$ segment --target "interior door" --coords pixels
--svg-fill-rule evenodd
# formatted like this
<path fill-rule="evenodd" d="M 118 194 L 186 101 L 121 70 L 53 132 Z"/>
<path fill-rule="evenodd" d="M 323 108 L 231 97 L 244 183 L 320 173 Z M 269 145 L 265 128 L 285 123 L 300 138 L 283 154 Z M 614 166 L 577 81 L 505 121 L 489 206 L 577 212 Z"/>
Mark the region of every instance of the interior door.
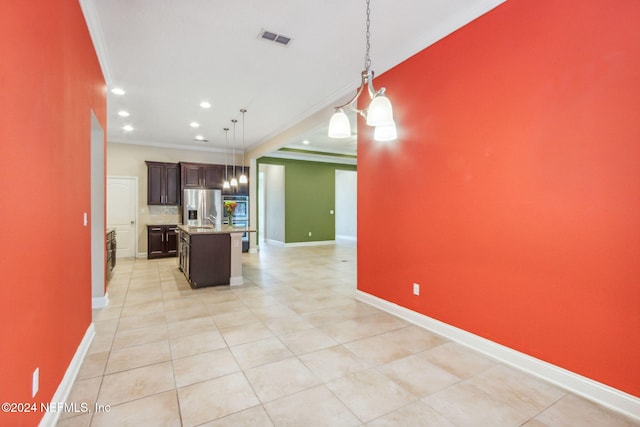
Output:
<path fill-rule="evenodd" d="M 116 227 L 116 234 L 117 250 L 116 254 L 118 258 L 125 257 L 136 257 L 137 217 L 137 177 L 107 177 L 107 227 Z"/>

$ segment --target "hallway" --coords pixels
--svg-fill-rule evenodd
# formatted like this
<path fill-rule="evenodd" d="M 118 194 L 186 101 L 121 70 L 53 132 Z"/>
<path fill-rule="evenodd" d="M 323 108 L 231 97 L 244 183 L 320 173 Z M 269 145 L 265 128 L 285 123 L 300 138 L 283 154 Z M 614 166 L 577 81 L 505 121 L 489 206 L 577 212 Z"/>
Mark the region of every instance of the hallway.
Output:
<path fill-rule="evenodd" d="M 57 426 L 439 426 L 509 426 L 546 427 L 595 425 L 613 427 L 639 424 L 538 379 L 490 359 L 356 300 L 356 251 L 354 243 L 322 246 L 285 248 L 265 244 L 258 254 L 243 254 L 245 286 L 191 289 L 178 269 L 175 258 L 157 260 L 119 259 L 108 289 L 110 307 L 93 311 L 96 335 L 70 395 L 68 402 L 108 405 L 108 411 L 92 413 L 62 413 Z"/>

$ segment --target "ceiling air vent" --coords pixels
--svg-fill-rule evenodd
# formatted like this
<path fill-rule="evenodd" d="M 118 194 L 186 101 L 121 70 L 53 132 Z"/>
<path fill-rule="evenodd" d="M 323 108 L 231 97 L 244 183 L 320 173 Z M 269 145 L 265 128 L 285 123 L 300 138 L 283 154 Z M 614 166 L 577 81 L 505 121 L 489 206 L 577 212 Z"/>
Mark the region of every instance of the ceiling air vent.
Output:
<path fill-rule="evenodd" d="M 272 42 L 281 46 L 288 46 L 292 39 L 293 38 L 262 29 L 258 36 L 259 39 Z"/>

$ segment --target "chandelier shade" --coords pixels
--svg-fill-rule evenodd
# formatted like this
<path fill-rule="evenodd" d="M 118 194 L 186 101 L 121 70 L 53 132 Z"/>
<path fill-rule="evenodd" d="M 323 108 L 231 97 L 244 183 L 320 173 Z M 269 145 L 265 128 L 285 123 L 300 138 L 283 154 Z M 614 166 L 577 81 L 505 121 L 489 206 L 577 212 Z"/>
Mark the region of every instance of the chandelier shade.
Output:
<path fill-rule="evenodd" d="M 376 141 L 383 142 L 392 141 L 397 139 L 397 131 L 395 123 L 391 123 L 390 125 L 380 126 L 376 126 L 374 132 L 374 140 Z"/>
<path fill-rule="evenodd" d="M 349 120 L 346 114 L 342 108 L 339 108 L 332 116 L 330 120 L 328 134 L 329 137 L 338 139 L 347 138 L 351 136 L 351 128 Z"/>
<path fill-rule="evenodd" d="M 370 126 L 389 126 L 394 125 L 393 112 L 391 103 L 387 97 L 383 94 L 379 94 L 374 97 L 369 106 L 366 122 Z"/>

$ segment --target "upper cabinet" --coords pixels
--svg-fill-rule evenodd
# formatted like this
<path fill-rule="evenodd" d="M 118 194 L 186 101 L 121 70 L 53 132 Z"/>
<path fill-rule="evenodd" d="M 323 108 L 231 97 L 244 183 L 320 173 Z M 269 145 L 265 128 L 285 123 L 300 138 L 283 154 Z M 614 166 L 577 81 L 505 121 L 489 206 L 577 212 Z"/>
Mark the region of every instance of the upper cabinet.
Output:
<path fill-rule="evenodd" d="M 190 163 L 180 162 L 181 172 L 182 188 L 196 188 L 217 189 L 221 189 L 224 177 L 224 166 L 220 165 Z"/>
<path fill-rule="evenodd" d="M 241 184 L 236 188 L 222 189 L 225 177 L 232 178 L 233 174 L 233 167 L 222 165 L 184 162 L 173 163 L 146 161 L 148 174 L 147 199 L 148 205 L 180 205 L 182 190 L 190 188 L 211 189 L 221 189 L 224 194 L 237 194 L 248 195 L 249 191 L 248 183 Z M 235 172 L 236 177 L 240 176 L 242 168 L 236 165 Z M 245 174 L 249 176 L 249 168 L 245 167 Z"/>
<path fill-rule="evenodd" d="M 148 174 L 147 197 L 147 201 L 148 205 L 180 205 L 180 169 L 179 164 L 173 163 L 146 161 Z"/>

